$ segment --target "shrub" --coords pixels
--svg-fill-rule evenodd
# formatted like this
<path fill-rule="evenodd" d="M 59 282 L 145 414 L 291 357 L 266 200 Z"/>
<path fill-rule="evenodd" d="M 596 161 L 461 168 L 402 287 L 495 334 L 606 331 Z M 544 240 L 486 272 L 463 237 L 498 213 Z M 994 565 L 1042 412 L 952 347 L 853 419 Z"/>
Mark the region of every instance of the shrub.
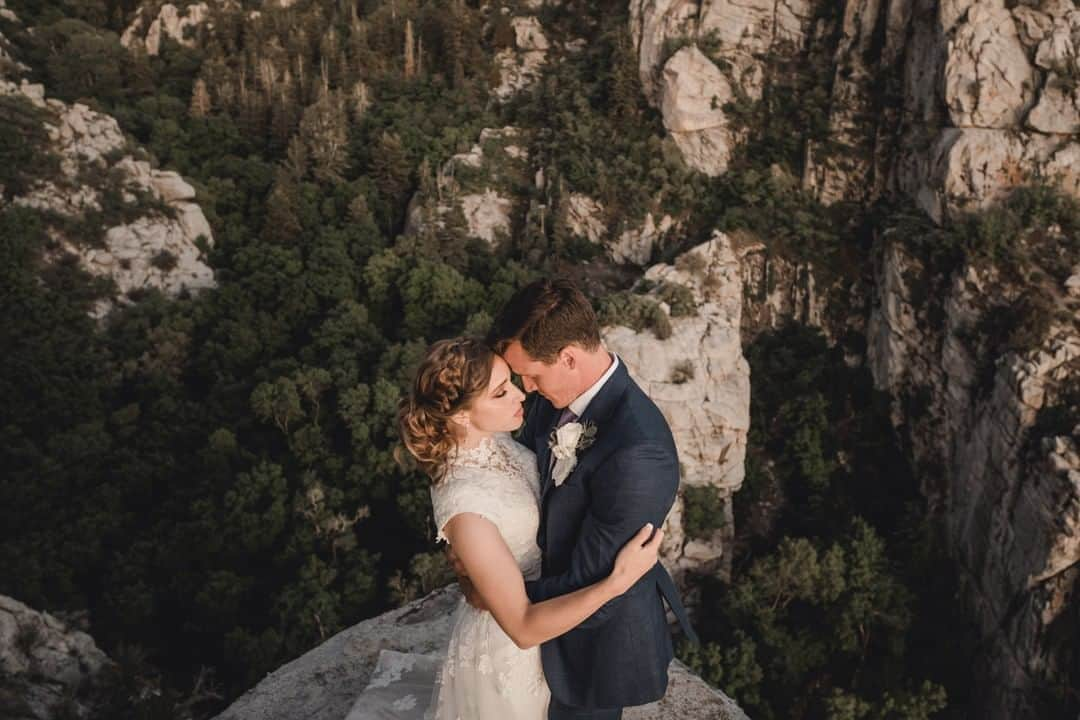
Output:
<path fill-rule="evenodd" d="M 454 581 L 455 576 L 443 551 L 416 554 L 410 561 L 408 572 L 404 573 L 399 571 L 389 580 L 389 589 L 396 603 L 401 605 L 423 596 Z"/>
<path fill-rule="evenodd" d="M 1007 306 L 989 309 L 980 319 L 972 331 L 974 342 L 985 341 L 985 352 L 980 353 L 980 363 L 977 371 L 979 392 L 988 393 L 992 390 L 997 358 L 1009 352 L 1021 354 L 1038 347 L 1046 337 L 1052 323 L 1055 300 L 1039 287 L 1032 287 Z"/>
<path fill-rule="evenodd" d="M 683 528 L 688 537 L 699 539 L 706 539 L 716 530 L 724 525 L 723 498 L 719 489 L 713 486 L 687 486 L 683 492 L 684 507 L 683 512 Z"/>
<path fill-rule="evenodd" d="M 671 336 L 672 328 L 668 316 L 653 298 L 623 291 L 606 296 L 600 303 L 598 317 L 602 325 L 623 325 L 638 331 L 651 330 L 658 339 L 664 340 Z"/>
<path fill-rule="evenodd" d="M 178 264 L 178 259 L 175 254 L 166 249 L 161 249 L 150 259 L 150 264 L 154 267 L 164 272 L 169 272 L 176 268 Z"/>
<path fill-rule="evenodd" d="M 692 252 L 681 255 L 676 261 L 675 267 L 682 272 L 695 276 L 699 276 L 703 274 L 706 268 L 706 260 L 700 253 Z"/>
<path fill-rule="evenodd" d="M 693 293 L 690 289 L 683 285 L 671 282 L 663 282 L 657 289 L 657 297 L 668 305 L 672 317 L 678 317 L 693 316 L 697 314 L 698 310 Z M 695 255 L 682 257 L 700 257 Z"/>
<path fill-rule="evenodd" d="M 46 113 L 32 104 L 29 100 L 19 95 L 0 96 L 0 125 L 5 126 L 5 131 L 0 134 L 0 188 L 5 197 L 10 198 L 27 192 L 36 180 L 54 178 L 60 174 L 59 161 L 55 154 L 48 152 L 48 137 L 45 127 Z"/>
<path fill-rule="evenodd" d="M 685 360 L 676 364 L 672 370 L 670 381 L 675 384 L 684 384 L 695 377 L 695 370 L 693 362 L 689 360 Z"/>

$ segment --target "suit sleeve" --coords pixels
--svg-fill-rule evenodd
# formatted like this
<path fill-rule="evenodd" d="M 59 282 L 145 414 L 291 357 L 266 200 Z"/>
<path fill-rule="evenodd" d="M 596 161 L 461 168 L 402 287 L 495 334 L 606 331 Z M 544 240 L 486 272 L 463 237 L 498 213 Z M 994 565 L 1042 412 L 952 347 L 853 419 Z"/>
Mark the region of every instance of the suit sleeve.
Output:
<path fill-rule="evenodd" d="M 563 574 L 526 582 L 526 592 L 532 602 L 538 602 L 576 590 L 603 579 L 612 571 L 617 554 L 627 541 L 648 522 L 660 528 L 673 503 L 679 482 L 678 457 L 670 450 L 658 445 L 638 445 L 621 449 L 594 471 L 590 481 L 592 496 L 568 570 Z M 582 628 L 596 627 L 606 622 L 624 598 L 625 594 L 611 600 L 577 627 Z M 637 582 L 652 582 L 650 573 Z"/>

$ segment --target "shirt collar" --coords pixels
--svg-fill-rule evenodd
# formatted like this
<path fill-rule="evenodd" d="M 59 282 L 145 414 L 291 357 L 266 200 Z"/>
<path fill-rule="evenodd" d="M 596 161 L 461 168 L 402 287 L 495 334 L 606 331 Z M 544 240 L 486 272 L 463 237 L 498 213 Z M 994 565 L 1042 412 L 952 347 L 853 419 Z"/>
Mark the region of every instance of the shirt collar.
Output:
<path fill-rule="evenodd" d="M 578 417 L 582 416 L 591 401 L 599 392 L 607 381 L 611 378 L 619 364 L 619 359 L 617 354 L 608 352 L 613 361 L 611 365 L 603 375 L 590 387 L 569 404 L 568 408 Z"/>

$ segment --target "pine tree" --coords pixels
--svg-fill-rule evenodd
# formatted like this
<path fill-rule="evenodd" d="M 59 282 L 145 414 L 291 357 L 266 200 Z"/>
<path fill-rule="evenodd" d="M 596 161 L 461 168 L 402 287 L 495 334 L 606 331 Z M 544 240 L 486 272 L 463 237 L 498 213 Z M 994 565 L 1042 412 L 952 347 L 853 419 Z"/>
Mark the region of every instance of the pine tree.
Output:
<path fill-rule="evenodd" d="M 325 83 L 320 97 L 316 103 L 305 110 L 300 123 L 300 134 L 307 148 L 313 174 L 319 180 L 331 182 L 340 182 L 347 165 L 348 143 L 348 120 L 344 101 L 339 91 L 329 91 Z"/>
<path fill-rule="evenodd" d="M 414 42 L 414 33 L 412 20 L 408 19 L 405 24 L 404 57 L 404 75 L 405 79 L 412 79 L 416 74 L 416 62 Z"/>
<path fill-rule="evenodd" d="M 359 121 L 366 111 L 372 102 L 368 85 L 359 79 L 353 86 L 350 95 L 350 104 L 352 111 L 352 116 L 354 121 Z"/>
<path fill-rule="evenodd" d="M 293 180 L 297 182 L 301 181 L 307 174 L 308 170 L 308 161 L 307 150 L 304 141 L 298 136 L 293 136 L 289 142 L 283 166 Z"/>
<path fill-rule="evenodd" d="M 301 113 L 301 106 L 295 94 L 296 89 L 290 74 L 287 70 L 281 81 L 277 84 L 278 94 L 271 106 L 270 133 L 270 148 L 272 153 L 276 155 L 289 145 L 290 139 L 296 131 L 299 124 Z"/>
<path fill-rule="evenodd" d="M 266 219 L 262 233 L 263 239 L 269 242 L 286 245 L 295 243 L 303 228 L 299 218 L 300 201 L 299 189 L 288 170 L 279 169 L 272 189 L 267 199 Z"/>
<path fill-rule="evenodd" d="M 628 31 L 624 30 L 618 33 L 613 50 L 609 94 L 609 116 L 619 124 L 634 123 L 640 112 L 640 101 L 642 94 L 637 55 L 634 51 Z"/>
<path fill-rule="evenodd" d="M 397 134 L 383 131 L 372 153 L 370 164 L 370 173 L 379 191 L 382 201 L 378 214 L 386 226 L 392 225 L 397 219 L 399 206 L 404 200 L 410 184 L 411 167 L 400 138 Z"/>
<path fill-rule="evenodd" d="M 191 116 L 197 118 L 205 118 L 209 113 L 211 109 L 211 99 L 205 82 L 202 78 L 198 78 L 195 82 L 193 88 L 189 111 Z"/>
<path fill-rule="evenodd" d="M 465 57 L 466 53 L 465 42 L 465 14 L 466 10 L 460 2 L 452 0 L 443 28 L 444 38 L 444 47 L 448 63 L 451 68 L 451 86 L 458 89 L 463 86 L 465 78 Z"/>

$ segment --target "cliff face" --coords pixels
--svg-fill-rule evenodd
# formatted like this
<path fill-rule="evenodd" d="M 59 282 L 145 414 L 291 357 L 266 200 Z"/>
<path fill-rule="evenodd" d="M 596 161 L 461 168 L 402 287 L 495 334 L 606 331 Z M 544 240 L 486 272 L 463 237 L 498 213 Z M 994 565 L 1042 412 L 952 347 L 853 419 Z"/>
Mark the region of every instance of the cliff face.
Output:
<path fill-rule="evenodd" d="M 730 497 L 743 483 L 749 413 L 750 387 L 749 367 L 741 351 L 740 330 L 743 288 L 739 262 L 728 237 L 717 232 L 711 240 L 680 255 L 673 265 L 659 264 L 647 269 L 643 280 L 655 288 L 641 296 L 657 303 L 671 327 L 670 333 L 613 324 L 602 331 L 605 345 L 620 356 L 644 391 L 655 401 L 669 422 L 678 447 L 683 489 L 667 521 L 664 554 L 665 563 L 680 581 L 687 570 L 729 573 L 731 556 L 726 552 L 733 530 Z M 685 494 L 688 488 L 710 488 L 716 490 L 719 514 L 715 527 L 696 537 L 686 535 L 683 519 Z M 668 294 L 673 287 L 686 289 L 688 305 L 680 308 Z"/>
<path fill-rule="evenodd" d="M 966 265 L 951 276 L 944 297 L 918 297 L 912 286 L 928 271 L 895 241 L 885 243 L 875 257 L 876 295 L 869 325 L 869 360 L 877 385 L 895 395 L 894 422 L 907 433 L 925 493 L 944 524 L 945 536 L 956 563 L 966 601 L 982 635 L 976 715 L 988 718 L 1052 717 L 1059 699 L 1052 691 L 1076 682 L 1076 646 L 1065 637 L 1075 638 L 1080 615 L 1075 597 L 1080 579 L 1080 459 L 1077 454 L 1080 426 L 1049 434 L 1035 425 L 1040 409 L 1069 402 L 1080 383 L 1080 326 L 1075 321 L 1078 302 L 1074 275 L 1059 300 L 1072 310 L 1072 321 L 1052 322 L 1030 351 L 994 356 L 987 347 L 986 324 L 1020 288 L 1002 279 L 997 268 Z M 942 317 L 939 325 L 928 320 L 933 314 Z"/>
<path fill-rule="evenodd" d="M 963 211 L 988 208 L 1004 199 L 1011 189 L 1036 175 L 1057 183 L 1066 193 L 1080 197 L 1079 92 L 1080 9 L 1069 1 L 849 0 L 837 14 L 824 3 L 630 0 L 631 24 L 647 98 L 658 109 L 688 163 L 710 174 L 723 174 L 741 138 L 724 104 L 759 100 L 777 78 L 769 75 L 777 57 L 826 66 L 828 138 L 806 140 L 802 184 L 824 202 L 889 200 L 914 203 L 939 224 L 948 225 Z M 828 287 L 814 291 L 814 269 L 763 253 L 740 252 L 746 293 L 743 341 L 785 316 L 820 326 L 834 340 L 845 328 L 867 333 L 867 359 L 878 386 L 895 395 L 894 424 L 909 440 L 925 492 L 939 518 L 985 647 L 977 673 L 978 718 L 1048 717 L 1064 687 L 1077 685 L 1075 637 L 1077 627 L 1079 428 L 1048 432 L 1037 420 L 1039 409 L 1076 402 L 1080 318 L 1077 271 L 1048 280 L 1053 320 L 1044 328 L 1032 316 L 1025 349 L 1004 352 L 990 339 L 995 321 L 1046 274 L 1029 258 L 1020 269 L 968 262 L 958 270 L 925 266 L 894 236 L 873 249 L 873 287 L 855 290 L 845 322 L 830 320 Z M 712 477 L 734 477 L 721 464 Z M 1050 239 L 1058 254 L 1070 245 Z M 769 263 L 784 271 L 770 278 Z"/>
<path fill-rule="evenodd" d="M 790 57 L 828 65 L 828 142 L 808 142 L 802 183 L 827 203 L 843 200 L 867 201 L 896 191 L 911 196 L 935 219 L 942 220 L 952 208 L 986 206 L 1027 174 L 1061 175 L 1061 182 L 1072 194 L 1080 193 L 1076 171 L 1080 117 L 1075 83 L 1080 12 L 1067 0 L 1026 1 L 1007 8 L 1003 0 L 976 3 L 971 0 L 850 0 L 837 15 L 827 3 L 773 1 L 739 3 L 631 0 L 631 29 L 639 50 L 641 77 L 649 101 L 662 110 L 665 124 L 690 164 L 710 174 L 722 174 L 740 137 L 722 107 L 731 100 L 757 101 L 772 81 L 770 60 Z M 685 46 L 668 56 L 671 46 Z"/>

